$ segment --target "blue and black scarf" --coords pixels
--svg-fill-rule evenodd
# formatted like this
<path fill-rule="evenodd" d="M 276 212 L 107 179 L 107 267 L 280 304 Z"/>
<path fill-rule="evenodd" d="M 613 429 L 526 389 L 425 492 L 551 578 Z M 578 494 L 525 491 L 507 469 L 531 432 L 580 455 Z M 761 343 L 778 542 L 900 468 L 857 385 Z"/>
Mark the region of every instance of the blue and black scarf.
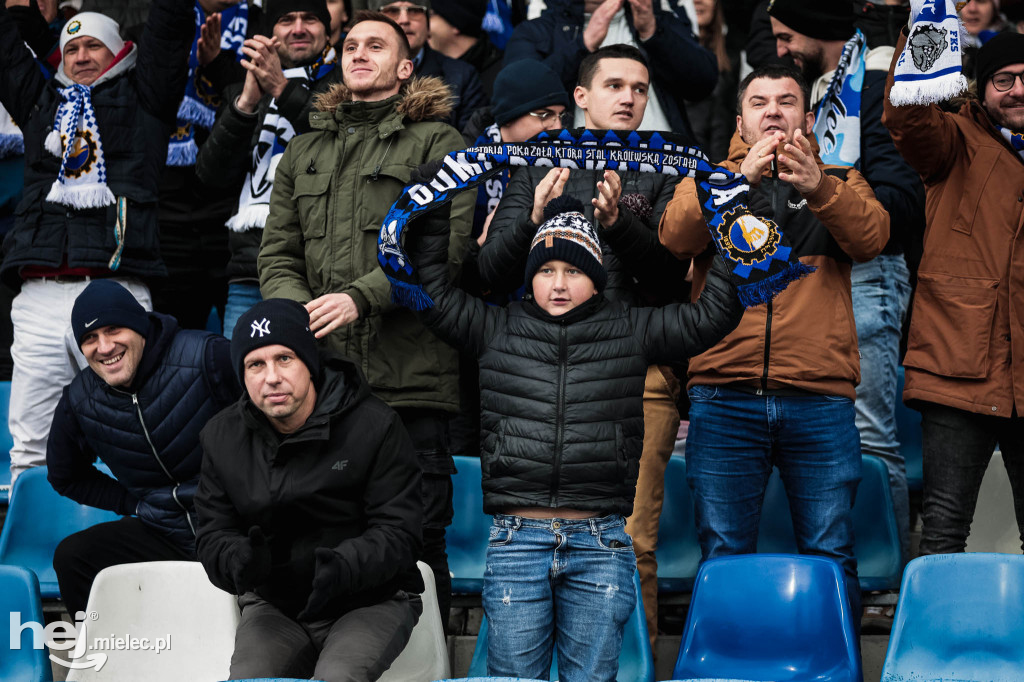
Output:
<path fill-rule="evenodd" d="M 700 149 L 686 145 L 671 133 L 610 131 L 580 129 L 541 133 L 530 142 L 480 146 L 448 154 L 430 182 L 409 184 L 387 214 L 378 237 L 378 261 L 392 285 L 392 300 L 417 311 L 432 307 L 433 302 L 420 285 L 417 273 L 402 247 L 405 227 L 418 213 L 428 211 L 452 200 L 456 194 L 474 188 L 510 166 L 528 166 L 658 173 L 695 178 L 704 217 L 720 253 L 732 267 L 740 301 L 748 307 L 767 302 L 793 282 L 814 270 L 797 259 L 778 227 L 772 221 L 752 215 L 745 206 L 749 185 L 743 176 L 711 164 Z"/>

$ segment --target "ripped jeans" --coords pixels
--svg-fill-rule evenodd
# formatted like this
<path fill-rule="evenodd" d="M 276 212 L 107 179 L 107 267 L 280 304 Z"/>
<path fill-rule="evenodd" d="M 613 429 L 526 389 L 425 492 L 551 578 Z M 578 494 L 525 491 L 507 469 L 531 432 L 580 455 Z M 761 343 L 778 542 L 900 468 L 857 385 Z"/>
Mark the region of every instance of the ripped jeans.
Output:
<path fill-rule="evenodd" d="M 517 516 L 495 515 L 490 532 L 482 601 L 489 623 L 488 676 L 547 679 L 551 662 L 553 645 L 557 645 L 559 679 L 563 682 L 613 682 L 616 678 L 624 627 L 637 603 L 633 580 L 636 564 L 631 538 L 625 533 L 625 521 L 621 514 L 583 520 L 551 519 L 531 519 Z"/>

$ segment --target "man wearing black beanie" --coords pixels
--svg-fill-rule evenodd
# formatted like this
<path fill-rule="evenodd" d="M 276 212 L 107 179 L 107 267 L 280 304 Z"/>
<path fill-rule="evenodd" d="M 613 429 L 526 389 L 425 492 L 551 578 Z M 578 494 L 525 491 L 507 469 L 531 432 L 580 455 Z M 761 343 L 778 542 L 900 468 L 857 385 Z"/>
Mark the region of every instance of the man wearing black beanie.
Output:
<path fill-rule="evenodd" d="M 976 58 L 978 99 L 970 98 L 954 114 L 935 105 L 893 106 L 888 99 L 894 75 L 887 80 L 883 121 L 890 130 L 898 150 L 927 182 L 927 224 L 906 354 L 904 402 L 922 413 L 923 499 L 920 554 L 964 552 L 983 476 L 997 444 L 1011 484 L 1018 528 L 1024 534 L 1024 333 L 1020 311 L 1024 310 L 1024 232 L 1021 228 L 1024 176 L 1024 35 L 1001 32 L 981 47 Z M 890 69 L 894 70 L 908 35 L 904 28 Z"/>
<path fill-rule="evenodd" d="M 227 340 L 210 332 L 180 329 L 174 317 L 145 311 L 128 290 L 117 282 L 102 279 L 91 282 L 74 301 L 71 333 L 89 364 L 63 391 L 54 416 L 47 445 L 48 480 L 57 492 L 82 504 L 112 511 L 127 518 L 97 525 L 66 538 L 58 545 L 53 561 L 63 601 L 71 615 L 85 609 L 93 578 L 102 569 L 116 564 L 165 560 L 194 560 L 196 519 L 193 503 L 202 457 L 198 434 L 208 419 L 238 398 L 240 391 L 231 364 Z M 113 475 L 95 468 L 97 456 Z"/>
<path fill-rule="evenodd" d="M 214 585 L 239 596 L 241 612 L 229 678 L 299 677 L 331 681 L 377 680 L 403 649 L 421 613 L 424 585 L 415 561 L 420 550 L 422 509 L 419 465 L 410 439 L 397 414 L 373 395 L 361 372 L 350 360 L 319 354 L 306 309 L 291 299 L 267 299 L 239 316 L 231 342 L 231 359 L 246 390 L 242 398 L 209 421 L 201 436 L 205 459 L 195 503 L 199 519 L 197 553 Z"/>
<path fill-rule="evenodd" d="M 495 47 L 481 27 L 489 5 L 486 0 L 432 0 L 432 10 L 429 43 L 430 47 L 448 57 L 466 62 L 477 71 L 486 96 L 492 98 L 494 91 L 495 80 L 502 67 L 502 51 Z"/>

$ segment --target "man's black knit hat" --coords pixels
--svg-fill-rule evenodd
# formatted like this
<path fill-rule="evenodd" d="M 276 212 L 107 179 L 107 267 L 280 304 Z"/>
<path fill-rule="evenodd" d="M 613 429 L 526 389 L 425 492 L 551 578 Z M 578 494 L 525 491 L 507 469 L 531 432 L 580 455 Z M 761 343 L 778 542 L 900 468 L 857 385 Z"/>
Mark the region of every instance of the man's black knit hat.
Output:
<path fill-rule="evenodd" d="M 264 3 L 264 29 L 270 36 L 274 26 L 282 16 L 292 12 L 308 12 L 314 14 L 323 24 L 329 38 L 331 26 L 331 16 L 328 9 L 326 0 L 270 0 Z"/>
<path fill-rule="evenodd" d="M 244 386 L 244 360 L 249 353 L 265 346 L 279 344 L 291 349 L 306 366 L 316 382 L 320 373 L 320 362 L 316 339 L 309 325 L 309 315 L 304 306 L 293 300 L 277 298 L 260 301 L 239 317 L 232 333 L 231 346 L 231 358 L 238 374 L 240 383 Z"/>
<path fill-rule="evenodd" d="M 552 260 L 560 260 L 575 266 L 590 278 L 599 292 L 604 290 L 607 282 L 607 272 L 603 264 L 603 257 L 599 238 L 592 224 L 584 216 L 582 203 L 575 197 L 565 195 L 549 201 L 544 210 L 545 221 L 536 232 L 532 242 L 525 271 L 525 282 L 529 286 L 540 265 Z"/>
<path fill-rule="evenodd" d="M 848 40 L 853 36 L 855 16 L 851 0 L 771 0 L 768 7 L 768 13 L 789 28 L 810 38 L 821 40 Z"/>
<path fill-rule="evenodd" d="M 87 333 L 106 326 L 115 326 L 128 328 L 138 333 L 145 338 L 150 330 L 150 320 L 147 312 L 125 287 L 115 281 L 100 279 L 91 282 L 79 295 L 75 301 L 71 317 L 73 333 L 77 344 L 80 348 L 83 338 Z"/>
<path fill-rule="evenodd" d="M 433 13 L 439 15 L 461 33 L 468 36 L 477 37 L 482 34 L 483 21 L 487 11 L 488 4 L 487 0 L 432 0 L 431 4 Z"/>
<path fill-rule="evenodd" d="M 989 78 L 1004 67 L 1013 64 L 1024 63 L 1024 34 L 1009 32 L 1003 32 L 995 35 L 978 50 L 976 58 L 976 71 L 979 97 L 983 98 L 986 85 Z"/>
<path fill-rule="evenodd" d="M 522 59 L 504 67 L 498 74 L 495 80 L 492 98 L 492 111 L 497 125 L 502 126 L 524 115 L 533 110 L 555 105 L 561 105 L 568 108 L 570 102 L 569 97 L 560 79 L 551 68 L 539 61 L 531 59 Z"/>

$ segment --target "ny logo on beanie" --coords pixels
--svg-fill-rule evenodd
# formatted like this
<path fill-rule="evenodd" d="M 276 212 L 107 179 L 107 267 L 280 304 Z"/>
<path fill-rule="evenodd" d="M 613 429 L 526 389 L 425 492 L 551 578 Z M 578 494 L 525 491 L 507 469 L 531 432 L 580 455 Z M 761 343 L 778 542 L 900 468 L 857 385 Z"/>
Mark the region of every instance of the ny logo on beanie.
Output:
<path fill-rule="evenodd" d="M 251 331 L 250 338 L 255 338 L 256 334 L 259 333 L 260 338 L 270 334 L 269 319 L 264 318 L 260 321 L 253 321 L 251 324 Z"/>

